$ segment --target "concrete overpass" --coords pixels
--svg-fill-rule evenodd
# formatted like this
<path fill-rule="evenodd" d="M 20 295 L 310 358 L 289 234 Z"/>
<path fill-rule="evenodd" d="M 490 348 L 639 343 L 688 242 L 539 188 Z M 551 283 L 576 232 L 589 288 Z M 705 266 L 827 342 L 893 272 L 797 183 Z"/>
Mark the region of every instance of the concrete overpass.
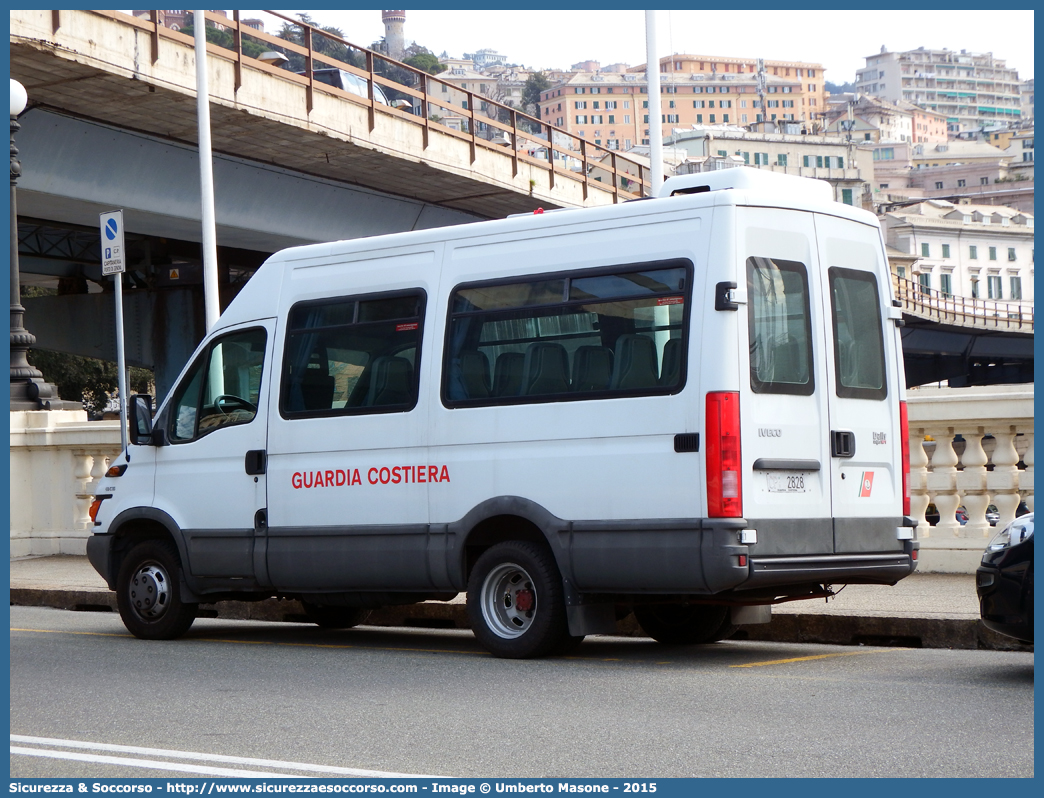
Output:
<path fill-rule="evenodd" d="M 902 310 L 904 325 L 901 330 L 907 385 L 912 386 L 948 381 L 951 387 L 1032 382 L 1034 355 L 1034 309 L 1032 303 L 994 301 L 949 295 L 904 278 L 895 278 L 893 286 L 897 302 Z"/>

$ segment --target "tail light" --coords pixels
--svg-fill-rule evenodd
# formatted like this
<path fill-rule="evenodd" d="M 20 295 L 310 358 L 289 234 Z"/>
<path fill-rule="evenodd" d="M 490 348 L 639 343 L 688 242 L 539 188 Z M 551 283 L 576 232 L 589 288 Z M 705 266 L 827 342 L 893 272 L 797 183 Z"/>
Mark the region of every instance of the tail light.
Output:
<path fill-rule="evenodd" d="M 708 510 L 709 517 L 742 517 L 742 489 L 739 398 L 739 392 L 711 392 L 707 394 L 706 411 L 706 434 L 707 442 L 706 455 Z"/>
<path fill-rule="evenodd" d="M 911 509 L 910 482 L 910 451 L 909 434 L 908 411 L 906 401 L 900 401 L 900 427 L 902 470 L 902 476 L 903 516 L 910 515 Z"/>

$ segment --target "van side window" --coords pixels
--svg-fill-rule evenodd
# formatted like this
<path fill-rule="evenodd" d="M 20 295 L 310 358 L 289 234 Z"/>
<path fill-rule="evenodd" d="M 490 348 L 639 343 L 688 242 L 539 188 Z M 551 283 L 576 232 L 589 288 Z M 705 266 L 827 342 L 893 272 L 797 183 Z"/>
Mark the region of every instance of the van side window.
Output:
<path fill-rule="evenodd" d="M 192 441 L 223 427 L 245 424 L 253 420 L 257 413 L 266 343 L 265 329 L 257 328 L 230 334 L 215 340 L 194 364 L 176 389 L 171 407 L 169 438 L 175 443 Z"/>
<path fill-rule="evenodd" d="M 811 395 L 815 388 L 812 368 L 813 356 L 807 271 L 805 265 L 798 262 L 762 257 L 749 257 L 747 263 L 749 355 L 751 388 L 754 392 L 805 395 Z"/>
<path fill-rule="evenodd" d="M 447 407 L 543 402 L 677 393 L 685 384 L 686 336 L 693 267 L 690 261 L 678 259 L 562 275 L 543 276 L 527 280 L 473 284 L 458 287 L 450 297 L 450 316 L 443 373 L 442 398 Z"/>
<path fill-rule="evenodd" d="M 280 392 L 280 413 L 286 419 L 338 415 L 409 411 L 417 404 L 417 374 L 425 301 L 424 291 L 390 295 L 301 302 L 290 308 Z"/>
<path fill-rule="evenodd" d="M 887 395 L 881 309 L 876 278 L 872 273 L 834 267 L 828 269 L 834 341 L 834 353 L 837 396 L 844 398 L 884 399 Z"/>

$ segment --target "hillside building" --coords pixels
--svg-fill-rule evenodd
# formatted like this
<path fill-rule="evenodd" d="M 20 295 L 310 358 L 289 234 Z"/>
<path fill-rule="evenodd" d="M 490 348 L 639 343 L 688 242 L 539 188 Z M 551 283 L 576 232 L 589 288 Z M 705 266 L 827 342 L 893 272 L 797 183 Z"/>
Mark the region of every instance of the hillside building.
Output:
<path fill-rule="evenodd" d="M 944 115 L 949 133 L 954 134 L 999 122 L 1017 123 L 1022 115 L 1019 73 L 991 53 L 982 54 L 944 49 L 936 50 L 921 47 L 915 50 L 893 53 L 884 48 L 880 53 L 866 57 L 866 66 L 856 73 L 856 91 L 876 96 L 895 102 L 904 101 Z"/>

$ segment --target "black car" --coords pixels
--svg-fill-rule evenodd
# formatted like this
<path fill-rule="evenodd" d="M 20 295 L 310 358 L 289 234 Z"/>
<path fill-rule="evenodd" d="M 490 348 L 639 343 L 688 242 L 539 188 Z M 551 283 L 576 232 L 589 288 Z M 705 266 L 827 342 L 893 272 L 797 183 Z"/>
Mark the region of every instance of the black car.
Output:
<path fill-rule="evenodd" d="M 1015 519 L 993 538 L 988 545 L 977 573 L 977 590 L 982 621 L 989 628 L 999 633 L 1027 643 L 1033 643 L 1033 546 L 1034 514 L 1030 513 Z"/>

